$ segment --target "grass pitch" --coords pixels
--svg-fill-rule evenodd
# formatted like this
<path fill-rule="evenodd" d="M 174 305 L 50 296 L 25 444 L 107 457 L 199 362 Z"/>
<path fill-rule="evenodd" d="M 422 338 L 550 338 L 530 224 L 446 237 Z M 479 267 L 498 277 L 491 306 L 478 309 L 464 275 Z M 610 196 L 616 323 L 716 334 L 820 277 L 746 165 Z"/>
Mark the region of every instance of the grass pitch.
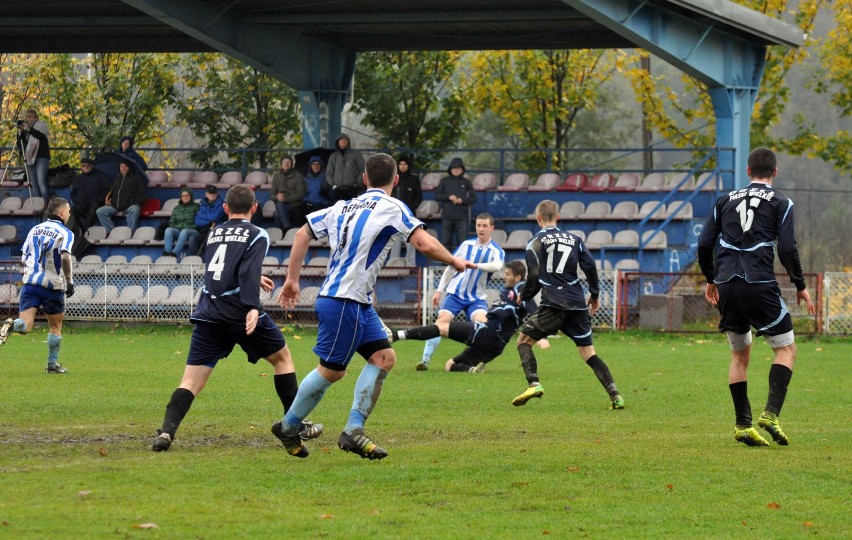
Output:
<path fill-rule="evenodd" d="M 799 358 L 781 419 L 792 444 L 788 447 L 750 448 L 733 441 L 733 412 L 726 381 L 728 352 L 724 337 L 604 333 L 596 335 L 597 352 L 608 363 L 628 407 L 624 411 L 609 411 L 607 395 L 566 338 L 554 340 L 549 351 L 536 350 L 545 396 L 515 409 L 509 402 L 527 386 L 512 346 L 480 375 L 443 372 L 443 362 L 462 346 L 444 339 L 427 373 L 414 371 L 423 343 L 410 341 L 395 344 L 399 359 L 366 430 L 391 456 L 373 463 L 338 450 L 335 443 L 351 405 L 353 385 L 363 361 L 356 357 L 351 374 L 332 387 L 311 418 L 326 425 L 325 435 L 308 443 L 313 454 L 303 461 L 286 455 L 268 429 L 280 413 L 269 364 L 248 365 L 239 351 L 222 361 L 187 416 L 170 451 L 157 454 L 149 449 L 170 395 L 179 381 L 189 343 L 189 327 L 77 328 L 69 324 L 63 339 L 61 360 L 71 372 L 63 376 L 43 373 L 46 351 L 44 325 L 28 336 L 13 335 L 0 351 L 0 411 L 0 538 L 492 538 L 553 536 L 559 538 L 852 537 L 850 398 L 852 342 L 834 339 L 799 341 Z M 765 404 L 771 349 L 756 339 L 750 373 L 750 395 L 756 419 Z M 311 349 L 315 332 L 286 329 L 300 379 L 316 364 Z"/>

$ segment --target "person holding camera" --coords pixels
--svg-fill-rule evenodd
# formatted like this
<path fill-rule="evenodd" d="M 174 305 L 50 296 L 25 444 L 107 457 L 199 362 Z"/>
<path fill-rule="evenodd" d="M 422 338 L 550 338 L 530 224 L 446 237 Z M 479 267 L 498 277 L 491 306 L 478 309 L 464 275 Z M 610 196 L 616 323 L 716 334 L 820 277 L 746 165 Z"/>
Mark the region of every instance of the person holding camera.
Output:
<path fill-rule="evenodd" d="M 27 176 L 31 189 L 31 196 L 37 196 L 45 199 L 49 197 L 47 180 L 50 156 L 49 135 L 49 129 L 47 124 L 39 118 L 34 109 L 29 109 L 26 113 L 24 120 L 18 120 L 16 124 L 18 128 L 17 147 L 25 162 L 27 171 Z"/>

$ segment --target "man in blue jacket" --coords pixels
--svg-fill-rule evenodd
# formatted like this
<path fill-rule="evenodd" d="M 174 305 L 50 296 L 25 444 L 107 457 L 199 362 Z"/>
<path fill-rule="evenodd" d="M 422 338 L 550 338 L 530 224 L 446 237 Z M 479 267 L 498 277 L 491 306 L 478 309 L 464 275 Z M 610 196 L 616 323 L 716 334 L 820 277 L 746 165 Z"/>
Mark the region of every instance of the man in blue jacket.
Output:
<path fill-rule="evenodd" d="M 214 184 L 209 184 L 206 188 L 205 195 L 200 204 L 199 210 L 195 218 L 195 224 L 201 234 L 202 244 L 198 252 L 202 254 L 206 244 L 206 240 L 211 228 L 226 221 L 224 206 L 224 202 L 219 194 L 218 188 Z"/>

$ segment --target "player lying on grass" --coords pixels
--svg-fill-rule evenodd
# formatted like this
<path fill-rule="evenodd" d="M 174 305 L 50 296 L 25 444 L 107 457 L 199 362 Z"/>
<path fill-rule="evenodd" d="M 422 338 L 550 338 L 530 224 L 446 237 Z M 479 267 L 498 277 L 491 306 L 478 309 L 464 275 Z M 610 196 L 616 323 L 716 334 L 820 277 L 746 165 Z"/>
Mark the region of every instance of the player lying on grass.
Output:
<path fill-rule="evenodd" d="M 524 262 L 516 259 L 505 266 L 503 279 L 505 287 L 501 292 L 500 298 L 493 303 L 487 314 L 486 322 L 469 322 L 437 321 L 436 324 L 404 330 L 392 330 L 391 341 L 404 340 L 428 340 L 440 335 L 468 345 L 462 352 L 446 362 L 445 371 L 482 373 L 485 365 L 500 355 L 528 313 L 535 311 L 537 306 L 534 300 L 518 302 L 526 273 Z M 538 344 L 543 348 L 551 346 L 546 339 L 541 339 Z"/>

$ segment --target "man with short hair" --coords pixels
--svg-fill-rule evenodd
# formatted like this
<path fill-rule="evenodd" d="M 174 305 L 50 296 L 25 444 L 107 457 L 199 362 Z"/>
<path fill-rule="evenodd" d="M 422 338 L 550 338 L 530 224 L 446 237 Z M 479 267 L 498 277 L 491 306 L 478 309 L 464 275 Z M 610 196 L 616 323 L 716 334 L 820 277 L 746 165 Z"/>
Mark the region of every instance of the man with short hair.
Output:
<path fill-rule="evenodd" d="M 83 158 L 80 163 L 81 171 L 73 180 L 70 192 L 74 220 L 78 228 L 84 232 L 95 223 L 97 218 L 96 211 L 102 205 L 110 187 L 110 180 L 108 176 L 94 167 L 94 161 L 89 158 Z"/>
<path fill-rule="evenodd" d="M 757 336 L 765 335 L 768 343 L 774 350 L 775 357 L 769 372 L 769 391 L 766 406 L 758 421 L 758 426 L 766 430 L 779 445 L 789 445 L 789 439 L 780 426 L 778 420 L 785 398 L 797 352 L 791 316 L 780 294 L 774 271 L 775 251 L 796 289 L 797 304 L 805 301 L 809 315 L 815 315 L 815 307 L 806 288 L 796 244 L 793 202 L 772 187 L 772 183 L 778 172 L 776 155 L 770 149 L 761 147 L 752 151 L 748 158 L 747 174 L 751 179 L 750 185 L 721 196 L 716 202 L 698 240 L 699 265 L 707 281 L 705 297 L 721 314 L 719 330 L 726 332 L 732 352 L 728 375 L 729 387 L 735 410 L 736 421 L 734 431 L 735 440 L 750 446 L 767 446 L 768 442 L 752 427 L 752 414 L 747 392 L 747 375 L 752 341 L 751 327 L 757 328 Z"/>
<path fill-rule="evenodd" d="M 505 258 L 505 251 L 491 238 L 494 230 L 494 219 L 490 214 L 482 213 L 476 217 L 476 237 L 466 240 L 454 251 L 454 255 L 472 263 L 472 268 L 458 274 L 451 266 L 446 268 L 432 300 L 433 306 L 440 308 L 435 325 L 447 324 L 464 310 L 468 321 L 486 323 L 487 302 L 486 287 L 491 274 L 502 270 Z M 428 370 L 431 358 L 442 337 L 438 336 L 426 341 L 421 361 L 415 366 L 418 371 Z M 446 291 L 447 295 L 441 304 L 441 296 Z"/>
<path fill-rule="evenodd" d="M 184 373 L 179 386 L 173 393 L 167 406 L 162 426 L 152 446 L 152 450 L 159 452 L 168 450 L 174 440 L 176 432 L 197 395 L 201 392 L 218 362 L 229 355 L 235 346 L 239 344 L 247 356 L 247 361 L 253 364 L 263 357 L 275 368 L 273 380 L 276 392 L 285 412 L 289 409 L 297 390 L 296 375 L 290 352 L 279 328 L 268 314 L 263 311 L 260 299 L 260 289 L 269 292 L 274 286 L 272 280 L 261 274 L 263 261 L 269 246 L 269 237 L 265 230 L 249 223 L 251 216 L 258 208 L 254 193 L 249 186 L 242 184 L 231 187 L 226 196 L 225 207 L 229 220 L 212 228 L 204 254 L 204 285 L 196 307 L 190 318 L 194 328 Z M 296 437 L 313 438 L 321 434 L 323 425 L 306 422 L 298 426 Z"/>
<path fill-rule="evenodd" d="M 536 312 L 523 323 L 517 342 L 518 351 L 529 387 L 512 401 L 513 406 L 523 406 L 529 399 L 542 397 L 544 392 L 537 371 L 537 362 L 531 346 L 538 341 L 561 330 L 574 342 L 582 359 L 593 370 L 599 381 L 610 396 L 610 409 L 619 410 L 625 406 L 608 367 L 596 353 L 592 338 L 591 316 L 600 308 L 598 275 L 595 262 L 581 238 L 572 233 L 560 231 L 556 225 L 559 218 L 557 202 L 545 199 L 536 206 L 536 219 L 541 229 L 528 244 L 526 251 L 528 277 L 520 297 L 524 301 L 529 301 L 542 290 L 541 303 Z M 578 266 L 586 274 L 590 296 L 588 304 L 577 272 Z"/>
<path fill-rule="evenodd" d="M 280 170 L 275 173 L 272 178 L 270 196 L 275 203 L 275 221 L 284 234 L 291 228 L 302 225 L 299 214 L 306 191 L 305 177 L 301 173 L 293 168 L 293 160 L 289 156 L 282 159 Z"/>
<path fill-rule="evenodd" d="M 495 300 L 487 314 L 487 322 L 462 322 L 448 321 L 405 330 L 392 330 L 391 341 L 411 339 L 426 340 L 439 336 L 444 337 L 466 344 L 467 348 L 446 362 L 445 371 L 452 372 L 483 373 L 485 365 L 500 355 L 509 341 L 528 313 L 535 312 L 537 305 L 534 300 L 519 301 L 520 292 L 523 287 L 526 268 L 523 261 L 517 260 L 508 263 L 505 268 L 503 280 L 505 288 L 501 291 L 499 299 Z M 549 348 L 549 342 L 546 338 L 539 341 L 539 345 L 544 349 Z"/>
<path fill-rule="evenodd" d="M 201 255 L 206 245 L 206 239 L 212 227 L 222 223 L 226 220 L 226 216 L 224 208 L 224 202 L 219 193 L 219 189 L 214 184 L 208 184 L 205 189 L 205 194 L 200 203 L 199 209 L 194 221 L 201 238 L 200 247 L 197 254 Z"/>
<path fill-rule="evenodd" d="M 361 153 L 351 147 L 351 141 L 349 135 L 341 133 L 336 142 L 336 150 L 330 155 L 324 177 L 331 186 L 334 200 L 348 200 L 361 194 L 364 190 L 362 179 L 365 163 Z"/>
<path fill-rule="evenodd" d="M 448 263 L 461 272 L 471 263 L 451 255 L 440 243 L 425 232 L 423 225 L 403 203 L 389 196 L 398 179 L 396 164 L 391 156 L 379 152 L 368 158 L 363 179 L 368 188 L 365 193 L 351 200 L 337 202 L 334 206 L 309 214 L 307 223 L 297 232 L 285 283 L 278 297 L 280 304 L 286 308 L 296 304 L 299 296 L 299 276 L 311 238 L 328 237 L 332 252 L 326 276 L 315 304 L 319 322 L 317 343 L 313 350 L 319 356 L 319 365 L 304 378 L 292 406 L 283 419 L 273 425 L 272 430 L 292 455 L 305 458 L 309 452 L 298 437 L 299 423 L 317 406 L 330 386 L 342 378 L 353 355 L 357 352 L 367 361 L 355 384 L 354 399 L 345 428 L 337 440 L 341 449 L 372 460 L 385 458 L 388 452 L 375 444 L 364 432 L 364 425 L 378 399 L 385 379 L 397 360 L 385 327 L 372 305 L 372 295 L 380 268 L 393 240 L 400 235 L 405 237 L 420 251 L 429 257 Z"/>
<path fill-rule="evenodd" d="M 32 328 L 37 311 L 40 307 L 47 317 L 49 329 L 47 339 L 48 354 L 46 372 L 50 374 L 65 374 L 68 370 L 58 363 L 66 299 L 74 295 L 71 252 L 75 236 L 65 225 L 71 212 L 68 200 L 54 196 L 47 205 L 48 220 L 30 229 L 24 244 L 22 260 L 25 266 L 19 301 L 19 315 L 17 319 L 8 318 L 0 328 L 0 345 L 6 344 L 10 331 L 20 334 L 28 334 Z"/>

